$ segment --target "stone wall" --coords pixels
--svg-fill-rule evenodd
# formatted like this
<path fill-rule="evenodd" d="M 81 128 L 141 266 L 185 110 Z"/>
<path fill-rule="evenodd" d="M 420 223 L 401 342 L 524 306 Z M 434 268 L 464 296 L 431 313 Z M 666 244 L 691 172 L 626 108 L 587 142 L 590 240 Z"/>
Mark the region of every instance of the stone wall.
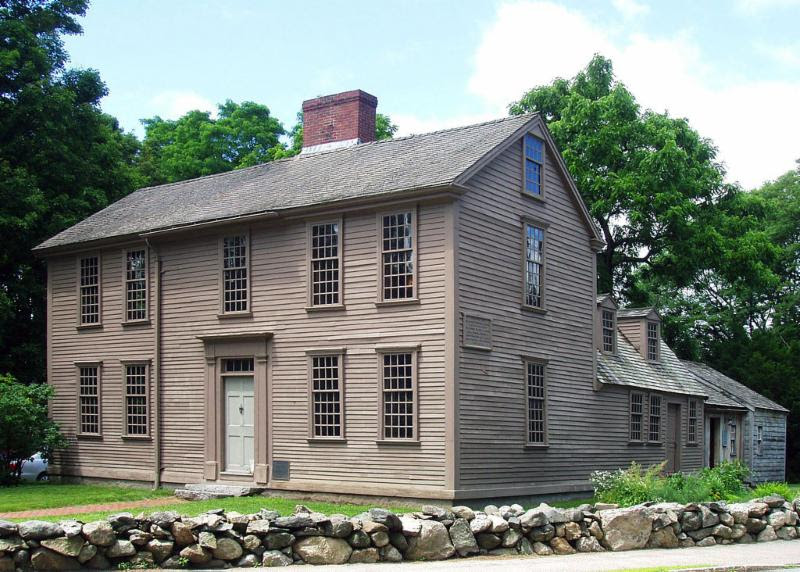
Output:
<path fill-rule="evenodd" d="M 282 516 L 268 509 L 249 515 L 214 510 L 196 517 L 182 517 L 174 512 L 157 512 L 147 516 L 121 513 L 93 523 L 28 521 L 18 524 L 0 520 L 0 571 L 29 570 L 107 569 L 121 567 L 204 568 L 288 566 L 294 563 L 335 564 L 411 560 L 437 560 L 478 555 L 544 555 L 645 548 L 670 548 L 797 539 L 800 531 L 800 498 L 791 504 L 776 496 L 735 504 L 720 502 L 684 505 L 665 503 L 622 508 L 611 505 L 586 505 L 572 509 L 556 509 L 544 504 L 526 511 L 520 506 L 488 506 L 481 512 L 465 507 L 442 508 L 430 505 L 415 513 L 397 514 L 378 507 L 351 519 L 341 515 L 325 516 L 298 505 L 293 516 Z"/>

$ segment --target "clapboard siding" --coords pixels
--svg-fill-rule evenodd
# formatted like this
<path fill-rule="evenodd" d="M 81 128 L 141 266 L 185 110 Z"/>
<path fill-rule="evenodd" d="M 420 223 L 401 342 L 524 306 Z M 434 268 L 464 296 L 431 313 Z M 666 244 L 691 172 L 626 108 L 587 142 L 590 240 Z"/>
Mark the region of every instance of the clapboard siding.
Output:
<path fill-rule="evenodd" d="M 751 467 L 751 481 L 756 482 L 781 481 L 785 480 L 786 450 L 786 414 L 779 412 L 762 409 L 756 409 L 747 415 L 752 420 L 752 424 L 748 424 L 748 439 L 746 445 L 751 451 L 752 458 Z M 755 444 L 757 440 L 757 426 L 763 426 L 763 436 L 760 454 Z"/>
<path fill-rule="evenodd" d="M 348 483 L 391 487 L 399 495 L 404 487 L 440 488 L 445 486 L 445 326 L 446 280 L 445 217 L 450 204 L 417 205 L 419 304 L 377 307 L 377 219 L 375 211 L 343 215 L 344 310 L 307 313 L 306 221 L 252 224 L 250 231 L 252 318 L 219 318 L 219 241 L 224 229 L 152 241 L 162 261 L 162 373 L 161 377 L 162 463 L 165 481 L 196 482 L 203 481 L 205 384 L 204 334 L 270 332 L 268 371 L 272 388 L 270 428 L 273 460 L 291 460 L 291 480 L 306 483 Z M 124 331 L 115 318 L 121 295 L 120 273 L 121 257 L 116 250 L 103 258 L 104 330 L 75 333 L 75 257 L 54 258 L 49 265 L 53 283 L 53 382 L 59 395 L 52 414 L 73 435 L 75 420 L 73 360 L 103 359 L 105 365 L 136 357 L 151 357 L 154 343 L 152 328 Z M 418 364 L 419 446 L 389 446 L 378 444 L 378 344 L 419 344 Z M 308 443 L 307 349 L 344 346 L 346 443 Z M 72 442 L 63 465 L 74 472 L 95 466 L 152 468 L 151 444 L 119 442 L 120 398 L 107 373 L 103 386 L 104 442 Z"/>
<path fill-rule="evenodd" d="M 460 312 L 492 319 L 492 351 L 483 351 L 460 347 L 458 378 L 459 427 L 458 488 L 464 491 L 513 491 L 559 484 L 588 487 L 590 471 L 626 466 L 632 461 L 649 464 L 665 460 L 665 445 L 632 445 L 628 443 L 628 389 L 609 386 L 595 392 L 593 385 L 593 314 L 595 310 L 594 255 L 590 247 L 591 236 L 551 155 L 545 166 L 545 198 L 541 202 L 521 195 L 521 144 L 513 144 L 468 181 L 469 190 L 462 199 L 459 218 L 458 303 Z M 546 224 L 545 315 L 521 309 L 522 294 L 523 216 Z M 522 356 L 547 359 L 547 394 L 548 448 L 525 448 L 526 392 Z M 702 447 L 684 448 L 683 469 L 702 467 Z M 666 402 L 674 400 L 682 405 L 682 433 L 685 440 L 688 408 L 685 397 L 664 395 L 662 433 L 666 426 Z"/>

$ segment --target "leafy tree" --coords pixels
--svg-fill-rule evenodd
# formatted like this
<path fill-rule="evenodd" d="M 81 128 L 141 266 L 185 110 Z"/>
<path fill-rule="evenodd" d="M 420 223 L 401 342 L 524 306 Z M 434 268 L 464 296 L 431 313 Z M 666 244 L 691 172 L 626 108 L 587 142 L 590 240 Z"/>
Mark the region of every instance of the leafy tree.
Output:
<path fill-rule="evenodd" d="M 134 136 L 122 132 L 115 119 L 101 112 L 98 101 L 107 93 L 97 71 L 66 69 L 67 56 L 61 41 L 61 35 L 81 33 L 75 18 L 85 14 L 86 2 L 82 0 L 10 0 L 0 4 L 0 108 L 0 238 L 5 246 L 0 257 L 0 370 L 13 373 L 23 382 L 41 381 L 44 376 L 44 265 L 31 257 L 30 249 L 43 240 L 130 192 L 141 183 L 134 165 L 139 145 Z"/>
<path fill-rule="evenodd" d="M 8 485 L 18 482 L 24 463 L 30 460 L 37 452 L 41 452 L 43 458 L 49 460 L 54 450 L 66 446 L 66 440 L 60 433 L 58 425 L 48 417 L 48 401 L 55 395 L 52 386 L 41 384 L 22 385 L 9 375 L 0 375 L 0 485 Z"/>
<path fill-rule="evenodd" d="M 267 106 L 251 102 L 236 103 L 229 100 L 218 106 L 218 118 L 212 118 L 210 112 L 190 111 L 177 120 L 165 120 L 157 116 L 143 121 L 145 132 L 140 168 L 149 184 L 159 184 L 178 181 L 255 165 L 286 156 L 286 148 L 278 139 L 286 133 L 281 123 L 271 115 Z"/>
<path fill-rule="evenodd" d="M 696 215 L 706 205 L 711 204 L 722 191 L 723 170 L 715 161 L 716 151 L 711 142 L 699 136 L 684 119 L 671 118 L 667 114 L 641 110 L 634 97 L 623 84 L 615 80 L 611 61 L 596 54 L 587 67 L 570 80 L 558 78 L 550 85 L 535 87 L 510 106 L 511 115 L 539 111 L 547 123 L 572 175 L 606 241 L 606 248 L 598 257 L 599 291 L 610 291 L 614 285 L 619 289 L 627 285 L 635 269 L 643 264 L 666 267 L 681 258 L 666 259 L 661 256 L 671 248 L 688 244 L 697 232 Z"/>
<path fill-rule="evenodd" d="M 387 115 L 376 113 L 376 140 L 380 140 L 391 139 L 396 133 L 398 129 L 397 125 L 392 123 L 391 118 Z M 297 117 L 297 122 L 290 133 L 292 141 L 292 145 L 288 153 L 292 155 L 299 153 L 302 149 L 303 145 L 303 117 L 302 112 L 298 112 Z"/>

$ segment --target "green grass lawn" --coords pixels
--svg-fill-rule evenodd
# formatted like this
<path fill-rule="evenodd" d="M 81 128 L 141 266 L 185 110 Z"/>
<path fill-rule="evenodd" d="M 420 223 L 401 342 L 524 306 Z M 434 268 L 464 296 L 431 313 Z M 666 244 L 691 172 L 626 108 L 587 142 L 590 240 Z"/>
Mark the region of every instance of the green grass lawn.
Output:
<path fill-rule="evenodd" d="M 54 508 L 125 501 L 135 501 L 160 497 L 171 496 L 171 491 L 142 488 L 102 485 L 62 484 L 50 483 L 27 483 L 16 486 L 0 488 L 0 512 L 8 512 Z"/>

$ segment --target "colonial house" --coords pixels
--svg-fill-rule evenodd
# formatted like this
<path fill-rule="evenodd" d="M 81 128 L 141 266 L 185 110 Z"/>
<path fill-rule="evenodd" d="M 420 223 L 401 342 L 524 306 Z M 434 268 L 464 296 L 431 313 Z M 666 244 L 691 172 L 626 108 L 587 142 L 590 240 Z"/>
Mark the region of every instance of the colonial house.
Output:
<path fill-rule="evenodd" d="M 47 259 L 48 380 L 57 390 L 52 412 L 71 440 L 52 465 L 54 474 L 178 485 L 186 483 L 235 484 L 297 493 L 368 495 L 462 502 L 589 490 L 589 472 L 669 459 L 671 471 L 701 468 L 705 459 L 704 402 L 712 394 L 663 343 L 656 313 L 619 310 L 610 298 L 596 299 L 595 253 L 604 245 L 541 117 L 533 114 L 385 141 L 374 141 L 377 98 L 358 90 L 303 102 L 305 148 L 298 156 L 232 172 L 139 190 L 39 245 L 35 251 Z"/>

